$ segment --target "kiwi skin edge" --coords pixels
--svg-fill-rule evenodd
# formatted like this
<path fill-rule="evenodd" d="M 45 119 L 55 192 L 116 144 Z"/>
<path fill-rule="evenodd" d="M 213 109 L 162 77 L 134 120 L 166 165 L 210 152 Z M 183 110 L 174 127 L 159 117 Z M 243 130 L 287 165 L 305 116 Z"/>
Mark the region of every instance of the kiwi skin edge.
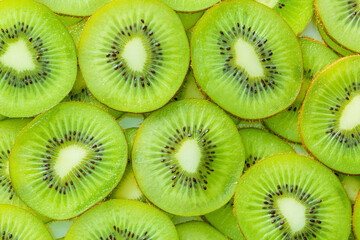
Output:
<path fill-rule="evenodd" d="M 354 204 L 353 209 L 353 213 L 355 212 L 355 208 L 358 207 L 359 200 L 360 196 L 360 191 L 359 191 Z M 359 239 L 357 235 L 356 237 L 354 223 L 354 213 L 352 216 L 352 225 L 351 223 L 352 227 L 352 230 L 355 237 L 355 239 Z"/>

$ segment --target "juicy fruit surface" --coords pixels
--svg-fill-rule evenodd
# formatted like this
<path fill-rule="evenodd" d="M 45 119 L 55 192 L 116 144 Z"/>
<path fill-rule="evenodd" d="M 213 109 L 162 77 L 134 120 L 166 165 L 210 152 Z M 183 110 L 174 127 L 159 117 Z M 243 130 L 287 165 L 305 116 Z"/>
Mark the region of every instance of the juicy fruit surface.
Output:
<path fill-rule="evenodd" d="M 182 24 L 178 16 L 167 6 L 158 0 L 114 0 L 95 13 L 85 25 L 82 35 L 79 48 L 79 62 L 86 83 L 89 89 L 98 100 L 111 107 L 120 111 L 137 112 L 146 112 L 155 110 L 166 104 L 175 94 L 180 87 L 185 77 L 189 64 L 189 44 Z"/>
<path fill-rule="evenodd" d="M 15 239 L 38 240 L 54 240 L 44 224 L 42 222 L 29 212 L 21 208 L 14 206 L 15 205 L 0 204 L 0 230 L 2 239 Z"/>
<path fill-rule="evenodd" d="M 94 207 L 77 219 L 69 231 L 64 240 L 71 240 L 114 239 L 140 239 L 177 240 L 178 236 L 175 227 L 167 216 L 159 210 L 146 204 L 131 200 L 110 200 Z"/>
<path fill-rule="evenodd" d="M 135 177 L 140 188 L 146 197 L 153 203 L 162 209 L 173 214 L 184 216 L 195 216 L 211 212 L 225 204 L 232 196 L 235 190 L 236 184 L 242 172 L 244 161 L 244 152 L 243 145 L 235 125 L 229 117 L 217 106 L 207 101 L 191 99 L 174 102 L 147 117 L 137 132 L 132 153 L 132 160 Z"/>
<path fill-rule="evenodd" d="M 270 118 L 264 120 L 264 124 L 272 131 L 277 134 L 293 142 L 301 143 L 301 140 L 298 125 L 298 121 L 300 110 L 306 94 L 307 90 L 315 76 L 324 68 L 333 62 L 339 59 L 338 55 L 329 48 L 322 44 L 313 40 L 304 38 L 300 38 L 299 41 L 302 49 L 304 65 L 304 71 L 303 84 L 299 95 L 294 103 L 288 108 L 282 112 Z"/>
<path fill-rule="evenodd" d="M 359 91 L 360 85 L 360 74 L 359 70 L 360 56 L 351 56 L 338 61 L 320 73 L 315 79 L 308 92 L 304 102 L 300 118 L 300 131 L 303 143 L 313 155 L 327 166 L 340 172 L 352 174 L 360 174 L 360 147 L 359 143 L 360 121 L 359 111 L 360 101 Z"/>
<path fill-rule="evenodd" d="M 235 211 L 239 225 L 246 239 L 262 239 L 266 236 L 271 239 L 347 239 L 350 233 L 351 223 L 351 205 L 339 180 L 329 169 L 312 159 L 294 154 L 281 154 L 265 159 L 252 167 L 241 178 L 235 194 Z"/>
<path fill-rule="evenodd" d="M 360 5 L 358 0 L 345 1 L 339 0 L 315 0 L 314 2 L 316 10 L 317 15 L 323 27 L 328 34 L 339 44 L 348 50 L 356 52 L 360 52 L 360 45 L 359 41 L 360 33 L 360 27 L 359 16 Z"/>
<path fill-rule="evenodd" d="M 353 232 L 356 237 L 357 240 L 359 235 L 360 237 L 360 214 L 359 197 L 360 196 L 358 193 L 354 207 L 353 215 L 352 219 L 353 227 Z"/>
<path fill-rule="evenodd" d="M 193 12 L 201 10 L 203 10 L 210 7 L 220 1 L 221 0 L 160 0 L 165 3 L 175 10 L 177 11 L 184 12 Z"/>
<path fill-rule="evenodd" d="M 55 12 L 67 15 L 76 16 L 89 16 L 93 14 L 97 9 L 106 3 L 110 1 L 111 0 L 60 0 L 62 1 L 54 0 L 40 0 L 38 1 L 46 5 L 50 8 Z"/>
<path fill-rule="evenodd" d="M 300 91 L 302 79 L 302 71 L 301 50 L 295 35 L 287 24 L 275 13 L 265 6 L 254 1 L 245 0 L 241 1 L 232 0 L 223 2 L 213 7 L 204 14 L 195 27 L 191 38 L 192 62 L 195 78 L 202 89 L 211 99 L 227 111 L 239 117 L 247 119 L 258 119 L 268 117 L 279 112 L 293 103 Z M 259 16 L 266 15 L 266 21 Z M 226 97 L 219 93 L 227 93 Z M 281 33 L 277 29 L 282 29 Z"/>
<path fill-rule="evenodd" d="M 76 77 L 76 56 L 74 44 L 70 36 L 61 22 L 46 6 L 31 0 L 5 0 L 0 2 L 0 81 L 0 114 L 10 117 L 26 117 L 33 116 L 51 107 L 61 101 L 71 89 Z"/>
<path fill-rule="evenodd" d="M 196 240 L 200 239 L 217 240 L 225 240 L 229 239 L 227 238 L 218 231 L 206 223 L 197 221 L 191 221 L 189 222 L 180 224 L 176 226 L 176 230 L 177 230 L 179 236 L 179 240 Z"/>
<path fill-rule="evenodd" d="M 12 150 L 10 158 L 10 174 L 14 189 L 25 203 L 38 212 L 53 219 L 67 219 L 78 215 L 108 195 L 120 180 L 125 169 L 128 155 L 126 140 L 121 128 L 109 114 L 90 104 L 72 102 L 74 103 L 63 103 L 44 113 L 31 122 L 19 135 Z"/>

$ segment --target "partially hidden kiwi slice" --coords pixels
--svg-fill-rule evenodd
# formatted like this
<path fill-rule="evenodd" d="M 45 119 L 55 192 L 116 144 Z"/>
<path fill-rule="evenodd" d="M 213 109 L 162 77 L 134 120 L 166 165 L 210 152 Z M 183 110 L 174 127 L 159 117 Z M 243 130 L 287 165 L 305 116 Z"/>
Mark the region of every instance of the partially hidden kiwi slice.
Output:
<path fill-rule="evenodd" d="M 83 78 L 82 73 L 78 69 L 77 77 L 72 89 L 68 95 L 64 98 L 63 102 L 75 101 L 91 103 L 98 106 L 98 107 L 102 108 L 111 114 L 114 118 L 118 118 L 123 115 L 123 113 L 110 108 L 105 105 L 101 103 L 96 99 L 95 99 L 91 93 L 88 89 Z"/>
<path fill-rule="evenodd" d="M 55 105 L 65 97 L 71 89 L 76 77 L 76 54 L 73 42 L 65 27 L 56 16 L 44 5 L 31 0 L 5 0 L 0 2 L 0 89 L 0 114 L 10 117 L 27 117 L 34 116 L 47 109 Z"/>
<path fill-rule="evenodd" d="M 192 28 L 194 26 L 204 13 L 204 11 L 199 11 L 201 12 L 191 13 L 186 13 L 178 12 L 177 14 L 181 20 L 183 24 L 185 29 L 188 30 Z"/>
<path fill-rule="evenodd" d="M 293 105 L 292 105 L 285 110 L 278 114 L 274 116 L 263 121 L 266 126 L 274 133 L 293 142 L 300 143 L 301 141 L 298 126 L 299 113 L 306 93 L 314 77 L 324 68 L 333 62 L 339 59 L 338 55 L 325 45 L 311 39 L 303 38 L 299 39 L 302 50 L 304 66 L 304 73 L 303 84 L 299 95 Z"/>
<path fill-rule="evenodd" d="M 82 240 L 105 239 L 134 239 L 151 240 L 149 239 L 166 240 L 177 240 L 178 236 L 175 227 L 168 216 L 164 213 L 152 206 L 133 200 L 110 200 L 94 207 L 79 217 L 74 223 L 67 234 L 64 240 Z"/>
<path fill-rule="evenodd" d="M 194 221 L 203 221 L 203 219 L 199 216 L 190 217 L 174 216 L 172 219 L 172 221 L 175 225 L 184 223 Z"/>
<path fill-rule="evenodd" d="M 264 4 L 271 8 L 279 14 L 290 26 L 297 35 L 304 31 L 304 30 L 311 20 L 313 13 L 313 0 L 303 0 L 299 1 L 293 0 L 256 0 L 256 1 Z"/>
<path fill-rule="evenodd" d="M 207 11 L 195 26 L 191 40 L 191 48 L 192 62 L 195 78 L 202 89 L 213 101 L 230 113 L 243 119 L 259 119 L 271 116 L 283 110 L 293 103 L 300 91 L 303 71 L 301 52 L 300 46 L 294 33 L 278 14 L 262 4 L 249 0 L 238 1 L 234 0 L 229 0 L 216 5 Z"/>
<path fill-rule="evenodd" d="M 145 118 L 144 114 L 126 113 L 124 113 L 121 117 L 117 119 L 118 123 L 120 124 L 123 129 L 129 129 L 136 128 L 140 127 L 141 123 L 143 122 Z"/>
<path fill-rule="evenodd" d="M 358 0 L 351 0 L 347 1 L 339 0 L 315 0 L 314 3 L 317 17 L 322 27 L 327 34 L 335 42 L 344 48 L 350 51 L 356 52 L 360 52 L 360 44 L 358 40 L 360 37 L 360 21 L 359 23 L 360 15 L 360 5 Z"/>
<path fill-rule="evenodd" d="M 351 224 L 351 207 L 350 202 L 339 180 L 330 170 L 320 163 L 312 159 L 295 154 L 279 154 L 263 160 L 256 164 L 245 173 L 240 180 L 235 195 L 235 213 L 242 232 L 247 240 L 251 240 L 268 239 L 300 239 L 304 240 L 319 239 L 346 239 L 350 236 Z"/>
<path fill-rule="evenodd" d="M 304 155 L 310 157 L 309 153 L 306 150 L 302 144 L 290 143 L 289 143 L 291 146 L 295 151 L 297 153 L 301 155 Z"/>
<path fill-rule="evenodd" d="M 254 120 L 256 121 L 249 120 L 245 120 L 241 119 L 238 123 L 237 126 L 239 129 L 250 128 L 255 128 L 257 129 L 266 130 L 266 129 L 263 124 L 263 121 L 261 120 Z"/>
<path fill-rule="evenodd" d="M 66 234 L 72 225 L 75 220 L 76 219 L 70 219 L 72 220 L 67 220 L 53 221 L 46 224 L 46 225 L 49 230 L 49 231 L 55 240 L 64 238 L 66 235 Z"/>
<path fill-rule="evenodd" d="M 160 0 L 165 3 L 173 9 L 177 11 L 184 12 L 195 12 L 203 10 L 209 8 L 221 0 Z"/>
<path fill-rule="evenodd" d="M 357 240 L 360 236 L 360 207 L 359 203 L 360 191 L 356 198 L 356 201 L 354 207 L 352 221 L 353 232 Z"/>
<path fill-rule="evenodd" d="M 60 0 L 62 1 L 54 0 L 37 0 L 40 2 L 48 6 L 54 12 L 66 15 L 75 16 L 89 16 L 93 14 L 96 10 L 106 3 L 110 1 L 111 0 Z"/>
<path fill-rule="evenodd" d="M 52 236 L 46 227 L 41 221 L 28 211 L 19 207 L 12 205 L 4 204 L 0 204 L 0 233 L 1 239 L 8 240 L 16 239 L 37 240 L 53 240 Z"/>
<path fill-rule="evenodd" d="M 360 190 L 360 176 L 358 175 L 350 175 L 340 174 L 339 172 L 338 177 L 344 187 L 345 190 L 352 204 L 354 204 L 356 200 L 356 198 Z"/>
<path fill-rule="evenodd" d="M 137 132 L 132 152 L 133 169 L 137 183 L 148 200 L 166 212 L 182 216 L 198 216 L 215 210 L 230 200 L 232 196 L 243 169 L 245 153 L 240 136 L 235 125 L 226 113 L 214 104 L 205 100 L 189 99 L 171 103 L 147 117 Z"/>
<path fill-rule="evenodd" d="M 9 159 L 10 167 L 10 175 L 15 191 L 26 204 L 39 213 L 54 219 L 69 219 L 78 215 L 107 196 L 120 180 L 124 172 L 128 156 L 127 144 L 121 128 L 109 114 L 97 107 L 91 104 L 77 102 L 61 103 L 40 115 L 24 128 L 16 140 Z"/>
<path fill-rule="evenodd" d="M 289 153 L 295 151 L 288 144 L 276 136 L 272 134 L 259 129 L 250 129 L 241 129 L 239 132 L 244 144 L 246 154 L 245 161 L 244 171 L 245 171 L 262 159 L 279 153 Z M 227 236 L 234 240 L 242 240 L 243 237 L 237 224 L 236 218 L 233 211 L 234 207 L 233 200 L 232 198 L 226 205 L 215 211 L 205 215 L 206 220 L 221 232 Z"/>
<path fill-rule="evenodd" d="M 341 59 L 334 63 L 318 74 L 309 89 L 303 104 L 300 117 L 300 133 L 304 144 L 309 151 L 319 160 L 329 167 L 337 171 L 350 174 L 360 174 L 360 88 L 360 71 L 359 67 L 360 61 L 360 56 L 350 56 Z"/>
<path fill-rule="evenodd" d="M 57 16 L 60 20 L 65 26 L 67 28 L 76 24 L 83 20 L 85 18 L 79 17 L 70 16 L 62 15 L 57 15 Z"/>
<path fill-rule="evenodd" d="M 87 21 L 87 18 L 83 20 L 69 27 L 68 26 L 68 31 L 73 39 L 75 44 L 77 53 L 78 53 L 79 46 L 82 32 L 85 25 Z"/>
<path fill-rule="evenodd" d="M 189 44 L 182 24 L 175 12 L 159 0 L 134 0 L 130 1 L 124 0 L 114 0 L 97 11 L 87 22 L 82 33 L 79 49 L 79 62 L 86 83 L 89 89 L 99 101 L 117 110 L 138 113 L 156 110 L 169 102 L 179 89 L 186 75 L 189 64 Z"/>
<path fill-rule="evenodd" d="M 174 98 L 174 100 L 193 99 L 191 98 L 200 99 L 206 99 L 206 98 L 200 90 L 197 85 L 193 74 L 192 68 L 190 67 L 188 74 L 185 80 L 183 85 L 178 93 Z"/>
<path fill-rule="evenodd" d="M 317 27 L 317 23 L 315 18 L 313 17 L 306 29 L 301 33 L 300 37 L 306 38 L 310 38 L 318 41 L 322 43 L 324 43 L 324 41 L 321 36 Z"/>
<path fill-rule="evenodd" d="M 198 221 L 191 221 L 189 222 L 188 222 L 176 225 L 176 229 L 178 233 L 179 237 L 179 240 L 197 240 L 201 239 L 214 240 L 228 240 L 228 238 L 226 237 L 214 228 L 208 224 L 204 222 Z"/>

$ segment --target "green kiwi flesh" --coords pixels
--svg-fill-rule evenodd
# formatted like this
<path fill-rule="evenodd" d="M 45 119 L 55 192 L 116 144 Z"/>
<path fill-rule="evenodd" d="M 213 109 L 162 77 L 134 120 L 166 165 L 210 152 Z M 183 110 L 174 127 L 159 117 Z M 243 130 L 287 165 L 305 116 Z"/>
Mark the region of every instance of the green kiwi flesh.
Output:
<path fill-rule="evenodd" d="M 298 125 L 299 113 L 304 99 L 309 86 L 316 75 L 324 68 L 333 62 L 339 59 L 338 55 L 329 48 L 322 44 L 313 40 L 304 38 L 299 39 L 302 50 L 304 65 L 304 71 L 303 84 L 299 95 L 294 103 L 290 107 L 276 115 L 263 121 L 267 128 L 276 134 L 293 142 L 301 143 L 300 135 Z"/>
<path fill-rule="evenodd" d="M 119 182 L 125 170 L 128 156 L 127 142 L 121 128 L 110 114 L 91 104 L 76 102 L 61 103 L 53 108 L 41 114 L 23 129 L 16 140 L 9 159 L 10 175 L 14 189 L 21 199 L 30 207 L 41 214 L 54 219 L 67 219 L 75 217 L 106 197 Z"/>
<path fill-rule="evenodd" d="M 334 63 L 318 74 L 309 89 L 302 108 L 300 118 L 300 132 L 303 144 L 316 158 L 329 167 L 339 172 L 350 174 L 360 174 L 360 115 L 359 117 L 360 99 L 360 70 L 358 67 L 360 63 L 360 56 L 350 56 L 341 59 Z"/>
<path fill-rule="evenodd" d="M 57 17 L 44 5 L 32 0 L 5 0 L 0 2 L 0 80 L 0 114 L 10 117 L 27 117 L 34 116 L 58 103 L 67 95 L 75 81 L 76 75 L 76 57 L 75 48 L 72 40 L 65 27 Z"/>
<path fill-rule="evenodd" d="M 52 236 L 43 223 L 36 217 L 28 211 L 19 207 L 12 205 L 4 204 L 0 204 L 0 231 L 2 239 L 7 240 L 15 239 L 38 240 L 53 240 Z"/>
<path fill-rule="evenodd" d="M 309 23 L 313 14 L 313 0 L 292 1 L 284 0 L 256 0 L 256 1 L 264 4 L 271 8 L 279 14 L 290 26 L 297 35 L 304 31 L 304 30 Z"/>
<path fill-rule="evenodd" d="M 183 85 L 178 93 L 174 98 L 174 100 L 193 99 L 191 98 L 200 99 L 206 99 L 206 98 L 200 90 L 197 85 L 193 73 L 191 66 L 188 73 Z"/>
<path fill-rule="evenodd" d="M 327 35 L 329 36 L 337 43 L 341 46 L 350 51 L 356 52 L 360 53 L 360 44 L 358 40 L 360 38 L 359 9 L 359 2 L 356 0 L 345 1 L 337 0 L 315 0 L 314 3 L 317 17 Z"/>
<path fill-rule="evenodd" d="M 116 110 L 137 113 L 153 111 L 163 106 L 170 101 L 179 89 L 187 73 L 190 59 L 189 44 L 183 25 L 175 12 L 159 0 L 114 0 L 97 11 L 87 22 L 82 33 L 79 48 L 79 64 L 87 86 L 94 96 L 101 102 Z"/>
<path fill-rule="evenodd" d="M 123 129 L 127 129 L 136 128 L 140 127 L 141 123 L 144 121 L 145 117 L 143 114 L 128 113 L 124 113 L 121 117 L 117 119 L 118 123 L 120 124 Z"/>
<path fill-rule="evenodd" d="M 110 1 L 111 0 L 60 0 L 62 1 L 54 0 L 37 0 L 40 2 L 48 6 L 54 12 L 66 15 L 75 16 L 89 16 L 93 14 L 96 10 L 106 3 Z"/>
<path fill-rule="evenodd" d="M 256 121 L 248 120 L 243 120 L 243 119 L 238 122 L 237 126 L 239 129 L 248 128 L 254 128 L 263 130 L 267 130 L 266 129 L 263 124 L 263 121 L 261 120 L 254 120 Z"/>
<path fill-rule="evenodd" d="M 171 103 L 147 117 L 138 130 L 132 152 L 132 161 L 135 178 L 141 190 L 148 200 L 166 212 L 182 216 L 199 216 L 215 210 L 230 200 L 233 195 L 238 180 L 242 172 L 245 154 L 243 145 L 239 134 L 235 125 L 228 115 L 217 106 L 209 101 L 194 99 L 188 99 Z"/>
<path fill-rule="evenodd" d="M 352 219 L 352 223 L 353 233 L 356 239 L 358 239 L 360 235 L 360 212 L 359 199 L 360 193 L 359 193 L 356 198 L 356 201 L 354 207 Z"/>
<path fill-rule="evenodd" d="M 65 237 L 66 235 L 66 234 L 72 225 L 75 220 L 76 219 L 70 219 L 72 220 L 54 221 L 50 222 L 46 224 L 46 225 L 54 239 L 60 239 Z"/>
<path fill-rule="evenodd" d="M 345 175 L 340 173 L 339 172 L 338 177 L 344 187 L 345 190 L 352 204 L 354 204 L 356 200 L 356 198 L 360 190 L 360 176 L 356 175 Z"/>
<path fill-rule="evenodd" d="M 320 163 L 312 159 L 295 154 L 280 154 L 265 159 L 256 164 L 245 173 L 240 180 L 235 195 L 235 213 L 242 232 L 247 240 L 253 240 L 264 239 L 264 235 L 268 239 L 346 239 L 350 236 L 351 224 L 351 207 L 350 202 L 339 180 L 330 170 Z"/>
<path fill-rule="evenodd" d="M 324 43 L 324 41 L 321 36 L 317 27 L 316 21 L 317 20 L 313 17 L 306 29 L 301 33 L 300 37 L 305 38 L 309 38 L 313 39 L 322 43 Z"/>
<path fill-rule="evenodd" d="M 297 38 L 291 29 L 278 14 L 262 4 L 249 0 L 238 1 L 234 0 L 229 0 L 216 5 L 207 11 L 194 27 L 191 40 L 191 56 L 195 79 L 203 91 L 216 103 L 224 109 L 234 115 L 244 119 L 262 119 L 273 115 L 285 109 L 293 103 L 300 91 L 303 71 L 301 51 Z"/>
<path fill-rule="evenodd" d="M 159 210 L 147 204 L 132 200 L 119 200 L 118 199 L 108 201 L 94 207 L 79 217 L 74 223 L 67 234 L 64 240 L 80 240 L 103 239 L 141 239 L 174 240 L 178 240 L 178 236 L 175 227 L 168 216 Z"/>
<path fill-rule="evenodd" d="M 195 12 L 203 10 L 208 8 L 220 1 L 221 0 L 160 0 L 169 6 L 173 9 L 177 11 L 184 12 Z"/>
<path fill-rule="evenodd" d="M 172 218 L 172 222 L 176 225 L 192 221 L 203 221 L 203 220 L 200 216 L 190 217 L 175 216 Z"/>
<path fill-rule="evenodd" d="M 57 16 L 60 20 L 65 26 L 67 28 L 71 26 L 75 25 L 84 19 L 85 18 L 79 17 L 70 16 L 62 15 L 58 15 L 57 13 Z"/>
<path fill-rule="evenodd" d="M 191 13 L 186 13 L 178 12 L 177 14 L 181 20 L 183 24 L 185 29 L 188 30 L 192 28 L 194 26 L 204 13 L 204 11 L 199 11 L 201 12 Z"/>
<path fill-rule="evenodd" d="M 308 157 L 310 157 L 309 153 L 306 150 L 302 144 L 289 143 L 291 146 L 295 151 L 297 153 L 300 155 L 304 155 Z"/>
<path fill-rule="evenodd" d="M 214 228 L 208 224 L 204 222 L 198 221 L 192 221 L 188 222 L 176 225 L 176 229 L 178 233 L 179 237 L 179 240 L 197 240 L 201 239 L 214 240 L 229 240 L 226 237 Z"/>

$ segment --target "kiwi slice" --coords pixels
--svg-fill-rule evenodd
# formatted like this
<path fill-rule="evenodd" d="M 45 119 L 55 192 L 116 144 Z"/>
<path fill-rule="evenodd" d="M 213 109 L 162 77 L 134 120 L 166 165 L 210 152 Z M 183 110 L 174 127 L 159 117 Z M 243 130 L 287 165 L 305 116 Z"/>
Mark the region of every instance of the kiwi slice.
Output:
<path fill-rule="evenodd" d="M 301 155 L 304 155 L 310 157 L 309 153 L 306 150 L 303 146 L 302 144 L 289 143 L 291 146 L 295 151 L 297 153 Z"/>
<path fill-rule="evenodd" d="M 16 239 L 37 240 L 53 240 L 52 236 L 45 226 L 41 221 L 28 211 L 19 207 L 13 205 L 5 204 L 0 204 L 0 235 L 1 239 L 8 240 Z"/>
<path fill-rule="evenodd" d="M 127 129 L 136 128 L 140 127 L 141 123 L 144 121 L 145 117 L 143 114 L 125 113 L 117 120 L 123 129 Z"/>
<path fill-rule="evenodd" d="M 58 15 L 57 13 L 57 16 L 60 20 L 65 26 L 67 28 L 76 24 L 83 20 L 85 18 L 79 17 L 70 16 L 62 15 Z"/>
<path fill-rule="evenodd" d="M 313 0 L 304 0 L 300 1 L 292 0 L 256 0 L 256 1 L 266 5 L 271 8 L 275 11 L 288 23 L 295 33 L 297 35 L 304 31 L 304 30 L 311 20 L 313 13 Z"/>
<path fill-rule="evenodd" d="M 197 216 L 193 217 L 186 217 L 178 216 L 174 216 L 172 219 L 172 221 L 175 225 L 184 223 L 194 221 L 201 221 L 199 222 L 203 221 L 201 217 Z"/>
<path fill-rule="evenodd" d="M 318 74 L 309 89 L 302 108 L 300 118 L 300 133 L 304 144 L 309 151 L 318 159 L 330 168 L 343 173 L 352 174 L 360 174 L 360 117 L 359 113 L 360 105 L 360 70 L 358 66 L 360 65 L 360 56 L 350 56 L 341 59 L 334 63 Z"/>
<path fill-rule="evenodd" d="M 192 28 L 194 26 L 204 13 L 204 11 L 199 11 L 201 12 L 190 13 L 186 13 L 178 12 L 177 14 L 182 22 L 184 26 L 185 29 L 188 30 Z"/>
<path fill-rule="evenodd" d="M 78 215 L 107 196 L 120 180 L 124 172 L 128 155 L 127 144 L 121 128 L 113 118 L 107 113 L 94 105 L 80 102 L 70 102 L 60 104 L 40 115 L 24 128 L 16 140 L 9 159 L 11 181 L 16 192 L 25 203 L 39 213 L 54 219 L 69 219 Z"/>
<path fill-rule="evenodd" d="M 229 0 L 216 5 L 207 11 L 195 26 L 191 40 L 192 62 L 195 78 L 202 89 L 211 99 L 227 111 L 236 116 L 246 119 L 259 119 L 271 116 L 283 110 L 293 103 L 300 91 L 303 71 L 300 46 L 294 33 L 278 14 L 262 4 L 249 0 L 238 1 L 234 0 Z"/>
<path fill-rule="evenodd" d="M 327 35 L 331 37 L 333 41 L 337 43 L 344 48 L 351 51 L 356 52 L 360 52 L 360 45 L 359 41 L 360 35 L 360 26 L 359 22 L 360 16 L 360 11 L 359 4 L 358 0 L 351 0 L 347 1 L 339 0 L 316 0 L 314 1 L 317 17 L 320 23 L 327 34 Z"/>
<path fill-rule="evenodd" d="M 138 113 L 156 110 L 169 102 L 179 89 L 186 75 L 189 64 L 189 44 L 182 24 L 175 12 L 159 0 L 134 0 L 130 1 L 114 0 L 104 6 L 91 17 L 86 24 L 82 33 L 79 49 L 79 62 L 86 83 L 89 89 L 98 100 L 117 110 Z"/>
<path fill-rule="evenodd" d="M 194 12 L 203 10 L 208 8 L 212 6 L 218 2 L 220 2 L 220 0 L 160 0 L 169 6 L 173 9 L 177 11 L 184 12 Z"/>
<path fill-rule="evenodd" d="M 344 187 L 345 190 L 352 204 L 354 204 L 356 200 L 357 194 L 359 193 L 360 189 L 360 176 L 352 175 L 348 175 L 340 174 L 341 173 L 337 174 L 339 179 Z"/>
<path fill-rule="evenodd" d="M 184 223 L 175 226 L 179 236 L 179 240 L 197 240 L 201 239 L 214 240 L 229 240 L 226 237 L 214 228 L 208 224 L 204 222 L 198 221 L 193 221 Z"/>
<path fill-rule="evenodd" d="M 257 120 L 253 121 L 249 120 L 245 120 L 241 119 L 238 123 L 237 125 L 239 129 L 250 128 L 254 128 L 264 130 L 266 131 L 266 129 L 263 124 L 262 120 Z"/>
<path fill-rule="evenodd" d="M 75 220 L 76 219 L 70 219 L 72 220 L 54 221 L 46 224 L 46 225 L 54 239 L 61 239 L 65 237 L 66 235 L 66 234 L 72 225 Z"/>
<path fill-rule="evenodd" d="M 153 113 L 144 120 L 137 133 L 132 152 L 133 171 L 138 185 L 146 197 L 151 202 L 166 212 L 182 216 L 198 216 L 215 210 L 225 204 L 232 197 L 243 168 L 245 154 L 243 145 L 239 134 L 235 125 L 225 112 L 208 100 L 188 99 L 168 104 L 163 108 Z"/>
<path fill-rule="evenodd" d="M 76 51 L 78 52 L 80 40 L 83 29 L 88 19 L 87 18 L 83 20 L 69 27 L 68 26 L 68 31 L 73 39 L 76 47 Z"/>
<path fill-rule="evenodd" d="M 111 0 L 60 0 L 62 1 L 56 0 L 37 0 L 40 2 L 48 6 L 54 12 L 66 15 L 75 16 L 89 16 L 93 14 L 96 10 L 106 3 L 110 1 Z"/>
<path fill-rule="evenodd" d="M 354 207 L 352 220 L 352 224 L 354 236 L 358 239 L 360 235 L 360 212 L 359 199 L 360 193 L 359 193 L 356 198 L 356 201 Z"/>
<path fill-rule="evenodd" d="M 315 18 L 312 18 L 312 19 L 307 27 L 302 33 L 300 36 L 301 37 L 305 38 L 309 38 L 313 39 L 322 43 L 324 43 L 324 41 L 321 36 L 318 30 Z"/>
<path fill-rule="evenodd" d="M 198 87 L 196 83 L 196 81 L 193 74 L 192 68 L 190 67 L 188 74 L 184 82 L 184 83 L 179 92 L 175 97 L 174 100 L 193 99 L 191 98 L 200 99 L 206 99 L 206 98 L 202 93 Z"/>
<path fill-rule="evenodd" d="M 293 142 L 301 143 L 301 141 L 298 126 L 299 113 L 307 90 L 311 83 L 314 77 L 324 68 L 333 62 L 339 59 L 338 55 L 329 48 L 319 42 L 315 41 L 311 39 L 304 38 L 300 38 L 299 41 L 302 49 L 304 66 L 304 73 L 303 84 L 299 95 L 293 105 L 292 105 L 287 109 L 280 113 L 274 116 L 263 121 L 267 128 L 276 134 Z"/>
<path fill-rule="evenodd" d="M 0 114 L 10 117 L 27 117 L 34 116 L 60 102 L 67 94 L 71 89 L 76 77 L 76 56 L 74 44 L 64 26 L 56 16 L 44 5 L 31 0 L 2 0 L 0 4 L 0 80 Z"/>
<path fill-rule="evenodd" d="M 279 154 L 263 160 L 256 164 L 245 173 L 240 180 L 235 195 L 235 213 L 242 232 L 247 240 L 271 239 L 348 239 L 351 228 L 351 207 L 350 202 L 338 178 L 327 168 L 315 160 L 296 154 Z"/>
<path fill-rule="evenodd" d="M 348 239 L 349 240 L 356 240 L 356 239 L 353 232 L 352 231 Z"/>
<path fill-rule="evenodd" d="M 97 100 L 96 100 L 88 89 L 86 85 L 80 70 L 78 70 L 77 77 L 72 89 L 68 95 L 64 98 L 63 102 L 75 101 L 91 103 L 105 110 L 110 113 L 113 117 L 118 118 L 123 115 L 123 113 L 110 108 L 101 103 Z"/>
<path fill-rule="evenodd" d="M 0 121 L 6 119 L 6 117 L 1 115 L 0 116 Z"/>
<path fill-rule="evenodd" d="M 168 216 L 164 213 L 152 206 L 133 200 L 110 200 L 94 207 L 79 217 L 74 223 L 67 234 L 64 240 L 81 240 L 104 239 L 142 239 L 146 240 L 150 239 L 165 240 L 177 240 L 178 238 L 175 227 Z"/>

